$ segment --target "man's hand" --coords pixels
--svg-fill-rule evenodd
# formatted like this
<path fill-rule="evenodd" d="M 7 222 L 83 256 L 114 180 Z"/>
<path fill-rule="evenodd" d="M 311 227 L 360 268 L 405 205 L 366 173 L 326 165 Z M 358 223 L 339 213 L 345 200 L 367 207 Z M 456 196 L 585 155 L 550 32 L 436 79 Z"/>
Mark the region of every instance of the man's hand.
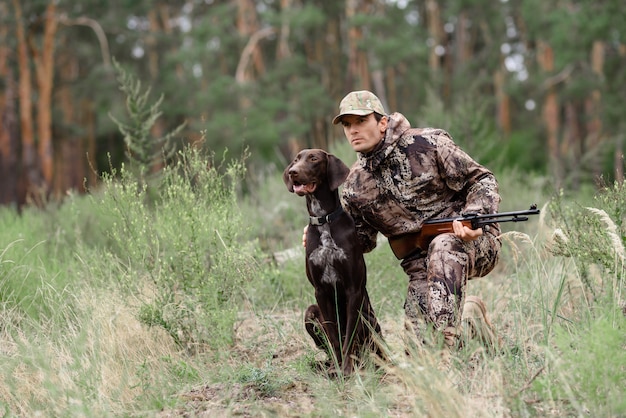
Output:
<path fill-rule="evenodd" d="M 483 235 L 482 227 L 474 230 L 464 225 L 459 221 L 455 219 L 452 224 L 455 236 L 456 236 L 464 241 L 472 241 Z"/>
<path fill-rule="evenodd" d="M 303 247 L 306 247 L 306 239 L 307 235 L 308 225 L 306 225 L 303 230 L 302 243 Z"/>

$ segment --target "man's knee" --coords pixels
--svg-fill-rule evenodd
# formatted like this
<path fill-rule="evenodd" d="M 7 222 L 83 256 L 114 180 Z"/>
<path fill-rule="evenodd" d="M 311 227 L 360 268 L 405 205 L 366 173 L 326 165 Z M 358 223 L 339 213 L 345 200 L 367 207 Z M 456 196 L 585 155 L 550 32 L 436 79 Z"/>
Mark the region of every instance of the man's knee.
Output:
<path fill-rule="evenodd" d="M 429 257 L 431 257 L 436 254 L 444 254 L 452 252 L 460 252 L 464 251 L 463 242 L 462 240 L 451 233 L 444 233 L 436 236 L 431 242 L 428 249 Z"/>

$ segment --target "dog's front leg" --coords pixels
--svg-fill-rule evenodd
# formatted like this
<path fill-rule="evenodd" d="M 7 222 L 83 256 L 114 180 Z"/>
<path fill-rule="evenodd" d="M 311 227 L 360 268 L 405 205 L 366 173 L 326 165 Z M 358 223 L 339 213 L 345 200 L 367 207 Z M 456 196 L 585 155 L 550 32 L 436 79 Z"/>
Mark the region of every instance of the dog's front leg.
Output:
<path fill-rule="evenodd" d="M 331 359 L 332 355 L 330 349 L 328 339 L 323 328 L 323 319 L 321 311 L 318 305 L 315 304 L 308 307 L 305 313 L 304 320 L 306 330 L 318 348 L 325 351 Z"/>
<path fill-rule="evenodd" d="M 335 299 L 335 295 L 333 291 L 328 292 L 321 290 L 316 290 L 316 299 L 322 314 L 323 320 L 322 325 L 323 327 L 334 358 L 331 359 L 340 370 L 343 360 L 342 355 L 342 343 L 339 326 L 337 321 L 338 313 Z M 332 367 L 329 373 L 333 373 Z"/>
<path fill-rule="evenodd" d="M 344 361 L 342 369 L 344 375 L 349 375 L 354 371 L 353 358 L 357 353 L 359 346 L 363 339 L 365 330 L 362 319 L 362 312 L 364 301 L 364 297 L 363 293 L 355 289 L 347 301 L 346 324 L 345 337 L 343 343 L 343 357 Z"/>

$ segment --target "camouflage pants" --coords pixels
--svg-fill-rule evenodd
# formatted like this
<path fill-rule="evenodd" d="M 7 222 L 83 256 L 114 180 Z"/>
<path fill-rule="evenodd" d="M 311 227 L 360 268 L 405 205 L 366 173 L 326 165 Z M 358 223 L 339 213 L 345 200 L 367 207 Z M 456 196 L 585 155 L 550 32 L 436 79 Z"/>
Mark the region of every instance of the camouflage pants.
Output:
<path fill-rule="evenodd" d="M 451 234 L 439 234 L 431 243 L 427 251 L 420 251 L 404 259 L 401 264 L 409 278 L 407 297 L 404 307 L 408 324 L 416 334 L 418 341 L 423 341 L 425 329 L 432 326 L 436 331 L 453 330 L 458 331 L 465 294 L 465 288 L 468 278 L 481 277 L 490 272 L 496 265 L 501 243 L 490 230 L 474 241 L 465 242 Z"/>

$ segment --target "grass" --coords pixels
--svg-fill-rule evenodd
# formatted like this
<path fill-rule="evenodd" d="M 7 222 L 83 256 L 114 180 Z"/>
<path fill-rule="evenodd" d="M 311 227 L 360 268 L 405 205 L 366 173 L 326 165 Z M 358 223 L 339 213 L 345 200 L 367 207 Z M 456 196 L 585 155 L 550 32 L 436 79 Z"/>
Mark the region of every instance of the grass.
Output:
<path fill-rule="evenodd" d="M 622 388 L 626 386 L 623 299 L 623 226 L 615 201 L 622 197 L 619 187 L 605 190 L 618 196 L 596 200 L 578 196 L 590 210 L 577 211 L 574 198 L 563 199 L 555 210 L 544 179 L 524 178 L 515 172 L 499 174 L 504 210 L 526 209 L 531 202 L 543 208 L 541 218 L 505 227 L 501 262 L 489 276 L 468 282 L 468 292 L 486 301 L 491 318 L 505 344 L 501 352 L 492 355 L 475 341 L 447 356 L 433 347 L 412 348 L 405 339 L 403 306 L 407 279 L 385 243 L 367 255 L 368 289 L 382 327 L 391 361 L 377 368 L 371 361 L 355 376 L 330 380 L 314 366 L 325 357 L 314 347 L 303 327 L 303 311 L 315 299 L 305 275 L 303 252 L 298 250 L 305 219 L 304 202 L 285 190 L 279 169 L 265 172 L 262 186 L 222 167 L 198 183 L 207 166 L 200 155 L 188 155 L 187 165 L 166 175 L 167 188 L 142 191 L 129 179 L 106 182 L 90 196 L 71 196 L 61 205 L 17 214 L 9 208 L 0 208 L 0 412 L 7 416 L 325 416 L 393 417 L 626 416 Z M 273 259 L 274 252 L 294 247 L 296 256 L 278 265 Z M 573 232 L 582 225 L 594 233 L 578 237 Z M 554 241 L 552 232 L 559 227 L 567 241 Z M 595 257 L 603 247 L 598 263 L 586 257 Z"/>

